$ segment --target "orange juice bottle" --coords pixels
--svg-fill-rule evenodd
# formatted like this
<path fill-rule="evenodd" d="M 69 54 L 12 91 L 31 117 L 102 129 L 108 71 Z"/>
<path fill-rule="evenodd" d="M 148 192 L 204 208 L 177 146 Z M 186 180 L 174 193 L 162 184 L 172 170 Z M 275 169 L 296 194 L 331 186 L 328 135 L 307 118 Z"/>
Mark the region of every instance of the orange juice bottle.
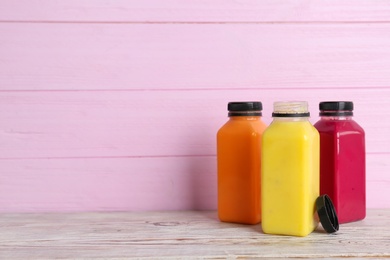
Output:
<path fill-rule="evenodd" d="M 260 188 L 261 168 L 261 146 L 262 134 L 266 127 L 265 123 L 261 120 L 262 110 L 262 102 L 228 102 L 229 120 L 219 130 L 217 134 L 218 193 L 218 216 L 221 221 L 248 224 L 255 224 L 261 222 Z"/>

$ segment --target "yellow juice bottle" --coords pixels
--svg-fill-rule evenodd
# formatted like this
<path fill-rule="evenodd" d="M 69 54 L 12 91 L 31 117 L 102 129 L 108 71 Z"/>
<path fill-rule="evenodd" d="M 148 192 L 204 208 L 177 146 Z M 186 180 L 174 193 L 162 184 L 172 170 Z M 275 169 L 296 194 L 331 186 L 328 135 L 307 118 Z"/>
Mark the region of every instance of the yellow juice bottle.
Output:
<path fill-rule="evenodd" d="M 263 134 L 262 147 L 262 162 L 261 166 L 262 170 L 261 194 L 262 214 L 262 227 L 264 233 L 298 236 L 305 236 L 311 233 L 316 227 L 319 219 L 315 217 L 316 209 L 316 200 L 319 195 L 319 134 L 309 121 L 308 102 L 274 102 L 273 121 Z"/>

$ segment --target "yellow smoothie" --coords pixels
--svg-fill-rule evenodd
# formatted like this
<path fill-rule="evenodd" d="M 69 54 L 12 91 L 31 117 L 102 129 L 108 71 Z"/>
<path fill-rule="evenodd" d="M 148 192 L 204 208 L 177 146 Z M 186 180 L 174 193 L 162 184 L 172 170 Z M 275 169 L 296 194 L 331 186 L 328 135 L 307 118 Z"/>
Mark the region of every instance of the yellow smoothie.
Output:
<path fill-rule="evenodd" d="M 315 201 L 319 195 L 319 133 L 308 120 L 308 113 L 301 115 L 298 112 L 290 111 L 294 116 L 285 116 L 286 111 L 278 116 L 274 108 L 273 121 L 263 134 L 262 147 L 262 183 L 261 181 L 262 226 L 264 233 L 275 234 L 301 236 L 305 236 L 312 232 L 316 227 L 318 223 L 314 216 L 315 212 Z M 293 113 L 297 113 L 296 118 Z"/>

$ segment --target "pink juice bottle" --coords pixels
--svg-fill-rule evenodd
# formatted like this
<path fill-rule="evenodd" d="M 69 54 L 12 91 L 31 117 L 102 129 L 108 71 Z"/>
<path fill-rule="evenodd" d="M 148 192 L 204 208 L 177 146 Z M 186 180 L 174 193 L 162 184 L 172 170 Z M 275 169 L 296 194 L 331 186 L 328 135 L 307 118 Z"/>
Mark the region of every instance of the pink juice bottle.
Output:
<path fill-rule="evenodd" d="M 320 194 L 328 194 L 334 204 L 340 223 L 345 223 L 364 219 L 366 215 L 366 197 L 365 174 L 365 134 L 363 129 L 352 119 L 353 113 L 353 102 L 321 102 L 319 106 L 321 119 L 314 125 L 320 133 Z"/>

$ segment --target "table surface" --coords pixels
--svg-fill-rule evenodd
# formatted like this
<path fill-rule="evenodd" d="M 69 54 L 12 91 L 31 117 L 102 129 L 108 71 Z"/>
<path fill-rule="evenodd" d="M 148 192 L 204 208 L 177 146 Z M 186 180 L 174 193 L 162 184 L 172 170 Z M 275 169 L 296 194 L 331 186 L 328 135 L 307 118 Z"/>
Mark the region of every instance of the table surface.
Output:
<path fill-rule="evenodd" d="M 0 259 L 51 259 L 58 258 L 63 259 L 70 258 L 95 259 L 162 258 L 227 258 L 231 259 L 242 258 L 284 258 L 288 257 L 303 258 L 343 258 L 390 257 L 390 209 L 369 209 L 365 220 L 341 225 L 339 232 L 332 234 L 326 234 L 320 227 L 307 237 L 297 237 L 270 235 L 262 234 L 261 225 L 244 225 L 218 222 L 216 212 L 194 211 L 163 212 L 113 213 L 66 213 L 28 214 L 0 214 Z"/>

